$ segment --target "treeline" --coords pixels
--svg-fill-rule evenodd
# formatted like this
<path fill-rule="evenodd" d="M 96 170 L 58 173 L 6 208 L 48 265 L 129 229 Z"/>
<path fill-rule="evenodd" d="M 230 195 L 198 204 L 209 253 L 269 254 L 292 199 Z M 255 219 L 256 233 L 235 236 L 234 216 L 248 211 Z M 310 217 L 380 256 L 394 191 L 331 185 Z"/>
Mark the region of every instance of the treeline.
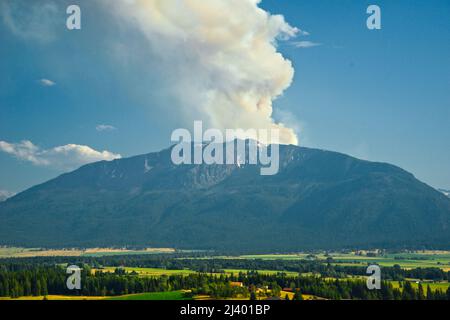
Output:
<path fill-rule="evenodd" d="M 430 287 L 424 288 L 420 283 L 417 290 L 408 282 L 401 282 L 401 288 L 394 288 L 390 282 L 382 281 L 381 290 L 368 290 L 365 281 L 354 279 L 347 280 L 341 279 L 330 280 L 326 278 L 313 276 L 303 277 L 296 277 L 288 276 L 284 273 L 269 275 L 254 272 L 240 273 L 235 275 L 198 273 L 196 274 L 148 277 L 140 277 L 134 273 L 127 273 L 118 268 L 114 273 L 100 272 L 92 273 L 89 266 L 84 265 L 81 277 L 82 289 L 75 291 L 69 291 L 66 286 L 66 276 L 65 269 L 60 266 L 47 266 L 19 268 L 18 270 L 9 270 L 3 266 L 0 270 L 0 296 L 8 297 L 62 295 L 110 296 L 149 292 L 161 292 L 179 290 L 191 290 L 193 294 L 202 294 L 209 295 L 215 298 L 244 297 L 254 297 L 256 288 L 261 288 L 266 291 L 267 296 L 278 296 L 282 288 L 288 288 L 293 291 L 329 299 L 350 299 L 417 300 L 421 299 L 438 300 L 450 299 L 450 288 L 445 292 L 440 290 L 432 291 Z M 230 282 L 242 282 L 243 286 L 232 286 Z"/>
<path fill-rule="evenodd" d="M 184 254 L 132 255 L 97 257 L 42 257 L 15 259 L 0 259 L 0 264 L 7 268 L 25 268 L 36 266 L 52 266 L 56 264 L 63 264 L 88 265 L 95 268 L 100 268 L 104 266 L 113 267 L 122 267 L 120 266 L 147 268 L 162 268 L 170 270 L 188 269 L 203 273 L 219 273 L 226 269 L 265 270 L 271 270 L 295 272 L 303 274 L 308 273 L 313 273 L 332 278 L 344 278 L 349 275 L 358 276 L 366 276 L 367 266 L 345 266 L 314 260 L 272 260 L 250 259 L 200 259 L 204 257 L 200 253 L 193 256 Z M 450 281 L 450 271 L 446 272 L 439 268 L 418 268 L 406 270 L 397 265 L 392 267 L 381 267 L 383 279 L 388 280 L 402 281 L 406 279 L 413 279 L 437 281 Z"/>
<path fill-rule="evenodd" d="M 68 290 L 66 284 L 67 275 L 61 266 L 28 268 L 21 268 L 20 270 L 10 271 L 0 267 L 0 297 L 9 297 L 16 298 L 24 296 L 42 296 L 51 295 L 112 296 L 151 292 L 163 292 L 181 290 L 190 290 L 194 293 L 208 295 L 216 298 L 249 297 L 250 293 L 247 288 L 230 286 L 232 281 L 237 281 L 236 277 L 224 275 L 216 276 L 198 273 L 199 274 L 146 277 L 140 277 L 136 274 L 125 273 L 119 268 L 114 273 L 100 272 L 92 273 L 89 266 L 84 265 L 82 269 L 81 278 L 82 289 L 78 290 Z"/>

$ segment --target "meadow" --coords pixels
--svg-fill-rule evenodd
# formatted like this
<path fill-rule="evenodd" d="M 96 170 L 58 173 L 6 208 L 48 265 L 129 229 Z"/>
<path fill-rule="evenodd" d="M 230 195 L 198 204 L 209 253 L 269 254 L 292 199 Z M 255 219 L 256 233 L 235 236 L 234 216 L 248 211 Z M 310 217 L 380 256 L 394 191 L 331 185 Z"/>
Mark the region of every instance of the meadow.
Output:
<path fill-rule="evenodd" d="M 168 276 L 175 275 L 186 275 L 198 273 L 197 271 L 186 269 L 178 269 L 174 270 L 161 268 L 152 268 L 130 267 L 120 267 L 120 269 L 127 273 L 136 273 L 142 277 Z M 295 277 L 299 275 L 297 272 L 288 271 L 270 270 L 258 269 L 257 272 L 264 275 L 275 275 L 279 273 L 283 273 L 289 276 Z M 223 272 L 219 273 L 212 273 L 218 276 L 222 274 L 234 275 L 238 275 L 240 273 L 245 273 L 256 270 L 244 269 L 223 269 Z M 99 272 L 103 272 L 114 273 L 117 267 L 104 267 L 100 269 L 92 269 L 92 273 Z"/>
<path fill-rule="evenodd" d="M 98 257 L 109 256 L 132 255 L 159 254 L 166 254 L 175 253 L 175 249 L 169 248 L 147 248 L 140 250 L 119 249 L 113 248 L 99 248 L 77 249 L 54 249 L 32 248 L 8 247 L 0 247 L 0 258 L 20 258 L 43 257 Z"/>
<path fill-rule="evenodd" d="M 180 291 L 158 292 L 147 293 L 137 294 L 133 294 L 120 296 L 107 298 L 104 300 L 161 300 L 193 300 L 193 299 L 185 296 L 185 291 Z"/>
<path fill-rule="evenodd" d="M 450 285 L 448 282 L 421 282 L 421 285 L 425 291 L 428 285 L 432 291 L 441 290 L 445 292 Z M 413 288 L 418 290 L 419 285 L 416 280 L 410 279 L 409 280 Z M 394 288 L 397 288 L 402 289 L 400 285 L 400 282 L 396 281 L 390 281 Z"/>
<path fill-rule="evenodd" d="M 324 263 L 329 262 L 336 265 L 355 266 L 364 266 L 370 264 L 377 264 L 381 266 L 390 267 L 397 265 L 405 269 L 420 268 L 439 268 L 445 271 L 450 271 L 450 252 L 446 251 L 417 251 L 408 253 L 388 253 L 375 256 L 359 255 L 355 252 L 343 253 L 324 253 L 310 254 L 304 253 L 282 254 L 241 255 L 236 257 L 232 256 L 225 256 L 213 257 L 216 259 L 220 258 L 225 259 L 245 259 L 278 260 L 314 260 L 323 261 Z"/>
<path fill-rule="evenodd" d="M 179 290 L 181 291 L 157 292 L 124 295 L 112 297 L 94 296 L 70 296 L 58 295 L 36 296 L 22 297 L 18 298 L 0 297 L 0 300 L 21 300 L 25 301 L 34 300 L 60 300 L 58 301 L 67 300 L 92 300 L 96 301 L 101 300 L 111 301 L 118 300 L 193 300 L 185 296 L 185 291 Z"/>
<path fill-rule="evenodd" d="M 165 276 L 176 275 L 187 275 L 191 274 L 196 273 L 196 271 L 185 269 L 173 270 L 161 268 L 150 268 L 130 267 L 122 267 L 118 268 L 128 273 L 136 272 L 139 276 L 145 276 L 149 277 L 160 276 L 167 275 Z M 92 272 L 100 272 L 98 271 L 105 272 L 114 273 L 117 267 L 105 267 L 101 269 L 93 269 Z"/>
<path fill-rule="evenodd" d="M 366 286 L 366 265 L 377 264 L 383 267 L 383 280 L 390 283 L 396 299 L 411 298 L 411 290 L 418 291 L 420 282 L 424 291 L 429 285 L 432 295 L 441 300 L 448 291 L 450 275 L 450 251 L 408 251 L 396 252 L 374 251 L 325 252 L 305 253 L 236 255 L 211 255 L 211 252 L 186 252 L 169 249 L 153 249 L 133 250 L 108 248 L 53 250 L 14 248 L 1 247 L 0 252 L 0 283 L 0 289 L 4 292 L 3 296 L 19 297 L 25 295 L 18 300 L 40 300 L 44 299 L 53 300 L 170 300 L 193 299 L 231 298 L 226 288 L 228 282 L 253 281 L 263 292 L 262 298 L 267 298 L 267 285 L 272 286 L 274 281 L 280 284 L 280 289 L 296 286 L 303 288 L 308 292 L 302 292 L 304 299 L 313 299 L 341 297 L 345 299 L 349 297 L 349 293 L 363 292 L 360 298 L 375 298 L 374 293 L 364 293 L 361 288 Z M 80 295 L 66 296 L 61 292 L 59 284 L 65 281 L 65 268 L 68 262 L 84 265 L 86 271 L 85 276 L 89 284 Z M 32 293 L 36 297 L 30 297 L 29 281 L 34 283 L 37 276 L 41 277 L 43 282 L 52 279 L 47 284 L 49 290 L 35 292 L 37 285 L 32 285 Z M 233 291 L 232 299 L 248 298 L 249 283 Z M 17 288 L 3 283 L 7 277 L 10 283 L 16 283 L 14 279 L 22 279 Z M 279 296 L 293 298 L 293 292 L 283 290 Z M 347 288 L 343 294 L 336 286 L 336 280 Z M 33 264 L 33 274 L 27 271 L 29 263 Z M 184 293 L 192 288 L 192 297 Z M 208 281 L 209 286 L 203 286 L 203 281 Z M 242 294 L 241 289 L 247 294 Z"/>

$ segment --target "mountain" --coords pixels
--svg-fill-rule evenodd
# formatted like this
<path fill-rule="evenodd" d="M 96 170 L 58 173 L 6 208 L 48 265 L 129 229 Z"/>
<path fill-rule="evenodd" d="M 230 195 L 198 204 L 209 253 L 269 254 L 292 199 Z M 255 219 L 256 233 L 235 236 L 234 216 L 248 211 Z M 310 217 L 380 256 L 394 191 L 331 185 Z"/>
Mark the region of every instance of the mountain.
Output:
<path fill-rule="evenodd" d="M 448 197 L 450 197 L 450 190 L 440 189 L 438 189 L 438 190 Z"/>
<path fill-rule="evenodd" d="M 1 190 L 0 191 L 0 202 L 4 201 L 10 197 L 14 195 L 13 194 L 7 191 Z"/>
<path fill-rule="evenodd" d="M 317 248 L 333 249 L 353 247 L 416 248 L 450 248 L 450 199 L 438 191 L 419 181 L 411 174 L 390 164 L 365 161 L 334 152 L 284 145 L 280 147 L 280 172 L 275 176 L 261 176 L 259 165 L 174 165 L 170 159 L 171 148 L 162 151 L 109 162 L 104 161 L 91 164 L 25 191 L 0 204 L 0 245 L 9 245 L 33 247 L 95 247 L 128 245 L 193 249 L 219 249 L 266 252 L 303 250 Z"/>

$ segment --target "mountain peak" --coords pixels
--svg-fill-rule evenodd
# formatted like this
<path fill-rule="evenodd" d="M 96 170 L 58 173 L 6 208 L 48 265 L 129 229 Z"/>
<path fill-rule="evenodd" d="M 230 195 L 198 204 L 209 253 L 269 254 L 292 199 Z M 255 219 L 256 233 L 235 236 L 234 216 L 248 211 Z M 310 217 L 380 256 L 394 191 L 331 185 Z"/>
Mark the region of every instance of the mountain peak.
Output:
<path fill-rule="evenodd" d="M 448 197 L 450 197 L 450 190 L 446 189 L 439 189 L 437 190 L 441 192 Z"/>
<path fill-rule="evenodd" d="M 23 192 L 6 202 L 0 203 L 0 245 L 55 247 L 77 247 L 130 245 L 200 249 L 229 249 L 269 251 L 288 251 L 318 248 L 371 247 L 448 247 L 450 240 L 450 200 L 434 189 L 419 181 L 411 174 L 391 164 L 364 161 L 340 153 L 280 144 L 280 166 L 278 174 L 271 176 L 260 176 L 259 166 L 245 163 L 238 165 L 174 165 L 171 160 L 171 148 L 148 154 L 108 162 L 104 161 L 87 165 Z"/>

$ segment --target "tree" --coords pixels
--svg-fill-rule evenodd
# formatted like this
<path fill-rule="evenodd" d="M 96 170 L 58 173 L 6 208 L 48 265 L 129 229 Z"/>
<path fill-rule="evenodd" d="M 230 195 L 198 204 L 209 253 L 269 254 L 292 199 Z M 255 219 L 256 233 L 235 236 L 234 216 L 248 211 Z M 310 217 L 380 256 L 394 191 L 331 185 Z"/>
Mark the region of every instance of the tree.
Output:
<path fill-rule="evenodd" d="M 303 300 L 303 299 L 300 289 L 297 289 L 295 292 L 293 299 L 294 300 Z"/>
<path fill-rule="evenodd" d="M 426 294 L 427 300 L 434 300 L 434 295 L 429 285 L 427 285 L 427 290 Z"/>
<path fill-rule="evenodd" d="M 416 300 L 417 296 L 416 297 L 416 292 L 412 286 L 411 282 L 407 281 L 405 281 L 403 286 L 402 299 L 405 300 Z"/>
<path fill-rule="evenodd" d="M 281 287 L 275 282 L 274 281 L 271 285 L 272 292 L 272 296 L 275 297 L 279 297 L 281 292 Z"/>
<path fill-rule="evenodd" d="M 423 284 L 419 283 L 418 288 L 418 299 L 421 300 L 425 300 L 424 290 L 422 285 Z"/>

